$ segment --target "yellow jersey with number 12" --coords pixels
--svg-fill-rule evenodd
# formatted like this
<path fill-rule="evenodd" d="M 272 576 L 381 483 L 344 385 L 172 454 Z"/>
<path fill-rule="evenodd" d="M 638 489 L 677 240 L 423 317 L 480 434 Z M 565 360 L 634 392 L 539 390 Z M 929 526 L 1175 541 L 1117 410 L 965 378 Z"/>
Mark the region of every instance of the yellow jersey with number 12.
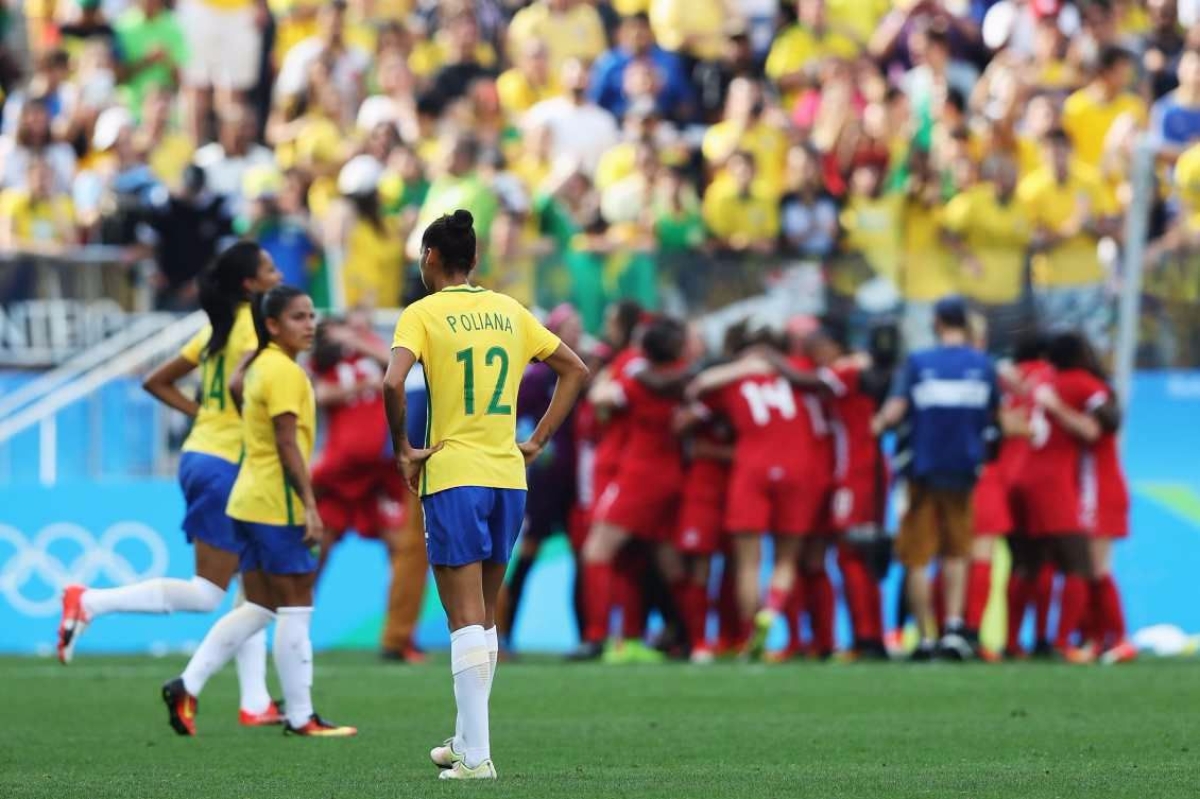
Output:
<path fill-rule="evenodd" d="M 249 303 L 243 303 L 237 310 L 229 338 L 220 352 L 211 355 L 204 352 L 213 331 L 208 324 L 182 347 L 179 354 L 184 360 L 200 367 L 201 377 L 200 409 L 182 449 L 212 455 L 236 464 L 242 456 L 242 421 L 229 393 L 228 381 L 243 356 L 257 349 L 257 339 Z"/>
<path fill-rule="evenodd" d="M 315 398 L 312 384 L 306 372 L 277 345 L 271 343 L 252 363 L 246 373 L 243 408 L 243 428 L 245 443 L 245 454 L 226 509 L 227 515 L 241 521 L 275 525 L 302 525 L 306 519 L 303 502 L 289 484 L 279 459 L 273 419 L 284 414 L 293 414 L 296 418 L 296 442 L 305 464 L 310 462 L 316 434 Z"/>
<path fill-rule="evenodd" d="M 526 308 L 510 297 L 474 286 L 452 286 L 410 305 L 399 317 L 392 346 L 409 350 L 423 365 L 428 395 L 427 445 L 444 444 L 443 448 L 426 462 L 420 492 L 423 496 L 452 488 L 467 486 L 524 490 L 527 486 L 524 460 L 516 444 L 516 406 L 519 384 L 528 362 L 548 358 L 561 343 Z"/>

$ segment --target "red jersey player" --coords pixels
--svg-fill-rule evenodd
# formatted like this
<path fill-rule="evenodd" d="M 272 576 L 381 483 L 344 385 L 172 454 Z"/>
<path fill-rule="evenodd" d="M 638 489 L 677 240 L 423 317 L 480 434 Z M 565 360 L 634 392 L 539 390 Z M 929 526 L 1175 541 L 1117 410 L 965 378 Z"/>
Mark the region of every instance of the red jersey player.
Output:
<path fill-rule="evenodd" d="M 1136 658 L 1136 648 L 1127 640 L 1121 599 L 1112 573 L 1112 542 L 1128 536 L 1129 498 L 1127 483 L 1120 462 L 1116 438 L 1120 417 L 1119 409 L 1098 359 L 1086 340 L 1080 339 L 1083 347 L 1085 368 L 1105 390 L 1105 394 L 1093 393 L 1083 411 L 1073 408 L 1053 391 L 1047 391 L 1040 397 L 1049 414 L 1080 431 L 1095 431 L 1094 445 L 1081 455 L 1080 481 L 1086 520 L 1090 522 L 1091 578 L 1088 611 L 1082 635 L 1099 652 L 1102 663 L 1118 663 Z"/>
<path fill-rule="evenodd" d="M 613 570 L 618 553 L 631 538 L 657 545 L 672 540 L 683 480 L 683 459 L 671 425 L 679 402 L 669 394 L 655 393 L 638 376 L 626 374 L 593 389 L 591 400 L 599 408 L 614 410 L 614 418 L 622 418 L 627 430 L 619 470 L 596 500 L 592 529 L 583 550 L 586 627 L 584 633 L 585 644 L 595 649 L 601 646 L 607 635 L 609 618 L 613 605 Z M 648 372 L 671 374 L 684 349 L 685 329 L 680 322 L 662 317 L 646 326 L 641 347 L 646 359 Z"/>
<path fill-rule="evenodd" d="M 1056 334 L 1048 344 L 1048 359 L 1055 370 L 1053 380 L 1036 388 L 1033 396 L 1037 404 L 1031 420 L 1032 448 L 1019 482 L 1031 534 L 1040 537 L 1042 553 L 1056 564 L 1064 579 L 1055 648 L 1070 660 L 1084 659 L 1085 653 L 1071 647 L 1071 636 L 1080 626 L 1087 608 L 1090 565 L 1088 537 L 1094 522 L 1083 478 L 1085 449 L 1100 438 L 1100 426 L 1088 413 L 1104 405 L 1110 396 L 1107 386 L 1088 371 L 1088 348 L 1080 333 L 1072 332 Z"/>
<path fill-rule="evenodd" d="M 829 454 L 823 412 L 813 396 L 797 390 L 783 377 L 772 373 L 740 377 L 727 384 L 715 369 L 698 379 L 702 416 L 720 415 L 727 419 L 735 431 L 735 455 L 728 496 L 725 525 L 734 539 L 739 606 L 747 631 L 752 621 L 757 632 L 747 647 L 750 655 L 761 655 L 767 632 L 782 611 L 797 578 L 797 565 L 803 553 L 805 538 L 824 532 L 830 486 Z M 774 565 L 765 605 L 760 605 L 759 582 L 762 535 L 772 534 L 775 548 Z M 745 364 L 717 367 L 729 376 Z M 794 365 L 803 372 L 808 364 L 797 360 Z M 832 607 L 832 589 L 830 585 L 828 603 Z"/>

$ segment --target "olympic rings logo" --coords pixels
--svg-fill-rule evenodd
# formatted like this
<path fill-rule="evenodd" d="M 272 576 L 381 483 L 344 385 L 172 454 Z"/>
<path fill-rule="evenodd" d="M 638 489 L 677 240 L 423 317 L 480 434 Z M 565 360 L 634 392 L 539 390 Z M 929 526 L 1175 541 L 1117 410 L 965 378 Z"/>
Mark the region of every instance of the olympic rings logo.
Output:
<path fill-rule="evenodd" d="M 166 546 L 156 531 L 141 522 L 126 521 L 113 524 L 97 539 L 90 531 L 74 523 L 62 522 L 48 525 L 30 539 L 10 525 L 0 524 L 0 547 L 7 545 L 15 552 L 0 565 L 0 595 L 12 608 L 27 616 L 53 616 L 60 608 L 59 594 L 65 586 L 74 583 L 90 585 L 102 577 L 118 586 L 165 575 L 169 564 L 169 554 Z M 131 541 L 142 547 L 149 556 L 149 564 L 140 570 L 117 550 L 117 546 Z M 31 581 L 43 583 L 53 589 L 46 599 L 28 597 L 23 591 Z M 63 542 L 73 544 L 81 553 L 67 563 L 50 549 Z"/>

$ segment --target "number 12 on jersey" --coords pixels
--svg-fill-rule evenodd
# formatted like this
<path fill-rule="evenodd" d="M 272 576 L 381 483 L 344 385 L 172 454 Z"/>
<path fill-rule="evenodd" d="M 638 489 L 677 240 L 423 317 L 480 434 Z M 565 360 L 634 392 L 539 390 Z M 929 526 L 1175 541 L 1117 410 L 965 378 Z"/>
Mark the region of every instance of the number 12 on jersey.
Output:
<path fill-rule="evenodd" d="M 512 415 L 512 406 L 501 402 L 508 375 L 509 361 L 508 353 L 501 346 L 493 346 L 484 354 L 484 367 L 496 371 L 493 391 L 485 413 L 489 415 Z M 456 353 L 456 360 L 463 365 L 464 391 L 464 408 L 467 415 L 476 414 L 475 399 L 475 347 L 469 347 Z"/>

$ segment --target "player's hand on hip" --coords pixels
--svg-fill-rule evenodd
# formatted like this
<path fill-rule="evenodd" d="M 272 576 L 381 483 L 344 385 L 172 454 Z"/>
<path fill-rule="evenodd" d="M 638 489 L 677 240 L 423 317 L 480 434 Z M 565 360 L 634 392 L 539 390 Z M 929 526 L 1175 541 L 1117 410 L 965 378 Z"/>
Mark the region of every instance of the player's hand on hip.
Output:
<path fill-rule="evenodd" d="M 310 547 L 319 547 L 323 545 L 325 534 L 323 522 L 318 513 L 311 509 L 306 512 L 305 523 L 305 532 L 303 540 L 304 544 Z"/>
<path fill-rule="evenodd" d="M 417 495 L 419 481 L 423 468 L 430 457 L 442 449 L 444 443 L 440 443 L 430 448 L 418 449 L 410 448 L 401 452 L 397 459 L 400 471 L 411 492 Z"/>
<path fill-rule="evenodd" d="M 541 454 L 544 448 L 544 444 L 539 444 L 531 440 L 524 442 L 519 442 L 517 446 L 523 455 L 526 466 L 531 465 Z"/>

